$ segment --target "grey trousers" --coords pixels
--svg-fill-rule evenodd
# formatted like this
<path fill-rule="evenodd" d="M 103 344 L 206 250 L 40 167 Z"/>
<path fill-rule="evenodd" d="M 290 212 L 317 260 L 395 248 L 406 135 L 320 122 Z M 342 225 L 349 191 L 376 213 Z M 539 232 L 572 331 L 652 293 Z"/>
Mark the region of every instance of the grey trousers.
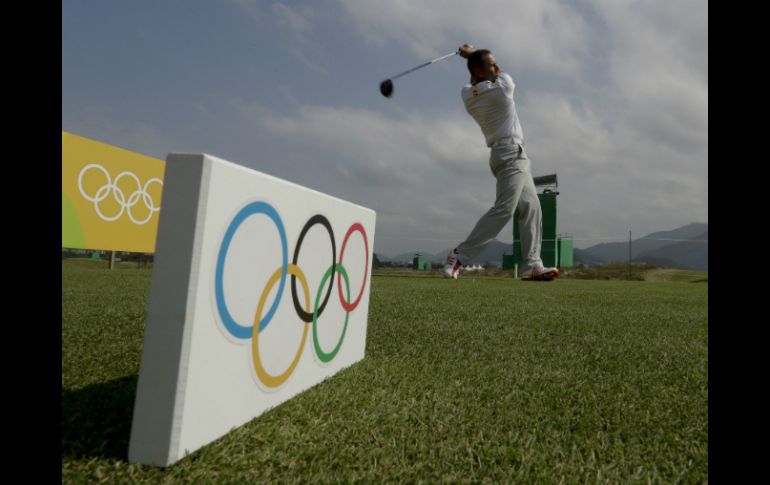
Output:
<path fill-rule="evenodd" d="M 479 220 L 467 238 L 457 246 L 458 258 L 461 262 L 467 262 L 482 252 L 484 248 L 502 229 L 512 218 L 514 209 L 518 209 L 519 219 L 519 231 L 524 264 L 528 267 L 543 264 L 540 256 L 542 233 L 542 217 L 541 208 L 531 172 L 530 161 L 521 145 L 517 143 L 495 145 L 491 150 L 489 164 L 493 175 L 497 178 L 495 204 Z"/>

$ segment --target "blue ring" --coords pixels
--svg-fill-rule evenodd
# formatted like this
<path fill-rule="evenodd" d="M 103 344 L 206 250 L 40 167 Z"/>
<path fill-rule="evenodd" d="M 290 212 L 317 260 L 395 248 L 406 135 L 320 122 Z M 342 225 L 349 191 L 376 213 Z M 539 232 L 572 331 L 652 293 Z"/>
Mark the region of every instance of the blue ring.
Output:
<path fill-rule="evenodd" d="M 215 276 L 215 285 L 216 301 L 219 314 L 225 327 L 234 337 L 242 339 L 251 339 L 254 325 L 245 326 L 238 324 L 232 317 L 225 302 L 223 286 L 223 280 L 224 264 L 232 239 L 242 222 L 252 215 L 259 214 L 264 214 L 271 218 L 278 230 L 281 239 L 282 251 L 282 270 L 280 283 L 277 295 L 270 309 L 260 322 L 259 327 L 260 332 L 264 330 L 275 314 L 283 292 L 287 275 L 288 259 L 287 239 L 284 227 L 280 217 L 275 209 L 266 202 L 253 202 L 241 209 L 230 224 L 226 232 L 218 255 Z"/>

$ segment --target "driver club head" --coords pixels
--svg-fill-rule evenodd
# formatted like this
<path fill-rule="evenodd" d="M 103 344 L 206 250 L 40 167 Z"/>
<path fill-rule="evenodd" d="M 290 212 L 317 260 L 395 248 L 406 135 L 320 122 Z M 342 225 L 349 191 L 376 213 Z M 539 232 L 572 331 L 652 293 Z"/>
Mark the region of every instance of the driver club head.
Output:
<path fill-rule="evenodd" d="M 393 92 L 393 82 L 389 79 L 385 79 L 380 85 L 380 91 L 383 96 L 387 97 L 391 97 L 391 96 Z"/>

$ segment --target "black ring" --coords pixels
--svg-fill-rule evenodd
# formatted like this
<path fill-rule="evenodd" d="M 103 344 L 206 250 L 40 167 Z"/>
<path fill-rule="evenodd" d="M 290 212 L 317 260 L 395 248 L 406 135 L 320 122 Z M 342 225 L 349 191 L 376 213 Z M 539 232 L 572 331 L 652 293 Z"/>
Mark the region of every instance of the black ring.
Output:
<path fill-rule="evenodd" d="M 305 224 L 297 241 L 292 264 L 297 265 L 300 248 L 306 234 L 311 227 L 316 224 L 322 224 L 327 230 L 330 236 L 332 251 L 332 269 L 336 267 L 336 248 L 334 234 L 329 220 L 323 215 L 317 214 L 310 218 Z M 296 276 L 291 275 L 291 287 L 293 303 L 298 316 L 305 322 L 312 322 L 314 314 L 305 312 L 302 308 L 297 295 L 296 284 Z M 328 290 L 324 300 L 318 311 L 318 316 L 320 317 L 326 306 L 333 288 L 334 275 L 335 269 L 333 269 Z"/>

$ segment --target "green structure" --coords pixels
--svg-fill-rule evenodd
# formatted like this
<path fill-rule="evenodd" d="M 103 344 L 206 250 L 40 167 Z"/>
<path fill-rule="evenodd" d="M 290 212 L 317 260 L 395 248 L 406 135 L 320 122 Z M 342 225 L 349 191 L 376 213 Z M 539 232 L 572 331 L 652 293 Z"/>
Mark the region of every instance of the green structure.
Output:
<path fill-rule="evenodd" d="M 503 254 L 502 268 L 503 270 L 507 270 L 514 269 L 515 262 L 514 258 L 514 254 Z"/>
<path fill-rule="evenodd" d="M 413 261 L 412 268 L 416 270 L 423 271 L 427 270 L 429 272 L 432 268 L 432 264 L 429 262 L 426 263 L 423 255 L 419 254 L 415 254 Z"/>
<path fill-rule="evenodd" d="M 570 237 L 569 239 L 560 237 L 558 240 L 558 245 L 559 263 L 558 267 L 563 268 L 570 267 L 574 266 L 573 255 L 573 241 Z"/>
<path fill-rule="evenodd" d="M 559 194 L 556 174 L 533 178 L 537 187 L 544 187 L 543 191 L 538 194 L 542 212 L 542 230 L 541 257 L 545 266 L 563 268 L 573 266 L 573 247 L 571 238 L 561 236 L 558 231 L 558 211 L 557 198 Z M 514 264 L 522 264 L 523 259 L 522 254 L 518 221 L 518 210 L 514 213 L 513 228 L 513 255 L 503 255 L 503 269 L 512 269 Z"/>

